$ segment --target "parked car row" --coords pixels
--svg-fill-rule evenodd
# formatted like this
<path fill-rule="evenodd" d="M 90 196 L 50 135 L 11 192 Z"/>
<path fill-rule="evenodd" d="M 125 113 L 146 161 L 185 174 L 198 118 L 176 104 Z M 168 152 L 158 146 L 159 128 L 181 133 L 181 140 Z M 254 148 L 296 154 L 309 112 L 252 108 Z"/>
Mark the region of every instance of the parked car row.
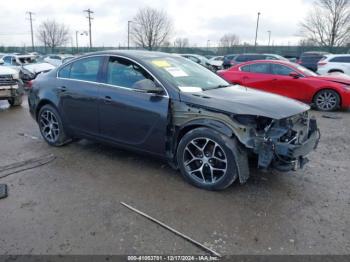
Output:
<path fill-rule="evenodd" d="M 287 61 L 289 60 L 279 55 L 273 54 L 238 54 L 236 55 L 232 54 L 224 57 L 223 68 L 226 69 L 239 64 L 242 63 L 250 61 L 259 60 L 282 60 Z"/>
<path fill-rule="evenodd" d="M 36 56 L 32 54 L 21 55 L 19 54 L 4 54 L 0 60 L 0 65 L 8 67 L 15 69 L 18 73 L 20 78 L 24 83 L 28 83 L 29 81 L 34 79 L 39 74 L 43 72 L 47 72 L 53 69 L 55 67 L 49 63 L 43 62 L 38 62 Z"/>
<path fill-rule="evenodd" d="M 31 80 L 34 80 L 39 74 L 48 72 L 70 59 L 75 57 L 71 55 L 49 55 L 45 57 L 40 57 L 38 53 L 32 52 L 34 53 L 22 54 L 17 53 L 5 54 L 0 54 L 0 100 L 7 100 L 11 106 L 18 106 L 22 104 L 22 98 L 24 93 L 24 89 L 29 87 Z"/>

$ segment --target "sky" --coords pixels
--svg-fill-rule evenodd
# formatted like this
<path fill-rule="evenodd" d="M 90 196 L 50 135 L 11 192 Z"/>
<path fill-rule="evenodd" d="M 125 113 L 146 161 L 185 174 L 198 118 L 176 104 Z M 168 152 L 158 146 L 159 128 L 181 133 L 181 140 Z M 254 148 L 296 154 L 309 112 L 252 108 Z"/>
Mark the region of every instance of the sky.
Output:
<path fill-rule="evenodd" d="M 165 11 L 172 21 L 173 27 L 170 42 L 173 42 L 176 37 L 189 38 L 190 45 L 207 46 L 208 40 L 210 46 L 216 46 L 223 34 L 233 33 L 239 36 L 241 42 L 254 43 L 257 13 L 261 12 L 259 27 L 258 44 L 263 45 L 268 43 L 268 31 L 271 31 L 271 43 L 278 45 L 298 44 L 300 37 L 299 25 L 313 5 L 313 0 L 172 0 L 0 0 L 1 17 L 0 22 L 0 45 L 9 46 L 13 45 L 22 46 L 31 44 L 30 28 L 27 11 L 34 12 L 33 20 L 34 33 L 42 21 L 53 19 L 68 26 L 71 34 L 71 40 L 68 46 L 75 45 L 75 31 L 88 31 L 88 21 L 83 11 L 88 8 L 94 11 L 92 27 L 93 46 L 127 46 L 127 21 L 133 19 L 138 9 L 146 6 Z M 79 35 L 79 46 L 88 46 L 88 37 L 84 35 Z"/>

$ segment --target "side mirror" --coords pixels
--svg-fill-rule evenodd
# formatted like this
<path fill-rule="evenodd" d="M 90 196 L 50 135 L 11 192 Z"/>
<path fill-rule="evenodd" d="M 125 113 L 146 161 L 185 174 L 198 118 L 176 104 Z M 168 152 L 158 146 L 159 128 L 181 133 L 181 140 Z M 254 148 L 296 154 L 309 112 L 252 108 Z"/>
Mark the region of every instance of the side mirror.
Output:
<path fill-rule="evenodd" d="M 135 83 L 132 87 L 132 88 L 141 91 L 139 92 L 150 93 L 160 95 L 164 93 L 164 92 L 163 88 L 156 86 L 156 85 L 153 80 L 148 79 L 144 79 Z"/>
<path fill-rule="evenodd" d="M 0 60 L 0 65 L 4 65 L 4 61 L 2 60 Z"/>
<path fill-rule="evenodd" d="M 295 79 L 300 78 L 300 75 L 299 74 L 295 72 L 292 72 L 288 75 L 291 77 Z"/>

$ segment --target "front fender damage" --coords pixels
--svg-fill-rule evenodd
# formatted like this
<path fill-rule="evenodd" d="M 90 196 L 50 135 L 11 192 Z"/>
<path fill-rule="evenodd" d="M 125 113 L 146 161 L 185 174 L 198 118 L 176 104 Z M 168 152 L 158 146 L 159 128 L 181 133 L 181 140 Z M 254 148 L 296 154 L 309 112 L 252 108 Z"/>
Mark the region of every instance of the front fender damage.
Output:
<path fill-rule="evenodd" d="M 295 170 L 298 167 L 303 167 L 307 160 L 304 156 L 316 148 L 319 140 L 319 133 L 315 119 L 310 119 L 307 112 L 283 119 L 277 120 L 256 116 L 236 115 L 178 101 L 172 101 L 169 106 L 169 122 L 167 148 L 168 158 L 176 169 L 177 165 L 175 157 L 178 143 L 186 132 L 194 128 L 203 126 L 211 128 L 221 133 L 232 140 L 236 140 L 236 147 L 237 163 L 239 174 L 240 183 L 246 182 L 249 177 L 248 157 L 257 158 L 257 167 L 264 169 L 273 168 L 283 171 Z"/>

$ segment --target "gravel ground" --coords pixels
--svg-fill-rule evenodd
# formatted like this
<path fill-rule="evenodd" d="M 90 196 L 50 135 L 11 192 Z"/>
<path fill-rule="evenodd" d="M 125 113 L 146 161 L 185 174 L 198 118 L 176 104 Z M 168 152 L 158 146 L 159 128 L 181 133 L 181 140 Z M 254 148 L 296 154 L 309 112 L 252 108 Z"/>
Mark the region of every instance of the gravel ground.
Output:
<path fill-rule="evenodd" d="M 121 200 L 147 213 L 225 255 L 234 254 L 350 254 L 350 180 L 349 176 L 350 162 L 350 113 L 344 111 L 326 115 L 339 116 L 340 120 L 321 117 L 325 113 L 313 112 L 319 121 L 322 137 L 318 150 L 310 155 L 310 162 L 303 170 L 287 173 L 264 173 L 253 170 L 248 183 L 244 185 L 235 184 L 224 192 L 209 192 L 192 187 L 183 181 L 180 174 L 158 160 L 84 140 L 59 148 L 51 148 L 41 138 L 36 124 L 29 115 L 27 105 L 17 108 L 8 108 L 8 103 L 0 100 L 0 166 L 31 158 L 54 154 L 57 158 L 49 164 L 0 179 L 0 183 L 7 183 L 9 187 L 9 197 L 0 201 L 0 254 L 197 254 L 205 254 L 202 250 L 120 205 Z"/>

